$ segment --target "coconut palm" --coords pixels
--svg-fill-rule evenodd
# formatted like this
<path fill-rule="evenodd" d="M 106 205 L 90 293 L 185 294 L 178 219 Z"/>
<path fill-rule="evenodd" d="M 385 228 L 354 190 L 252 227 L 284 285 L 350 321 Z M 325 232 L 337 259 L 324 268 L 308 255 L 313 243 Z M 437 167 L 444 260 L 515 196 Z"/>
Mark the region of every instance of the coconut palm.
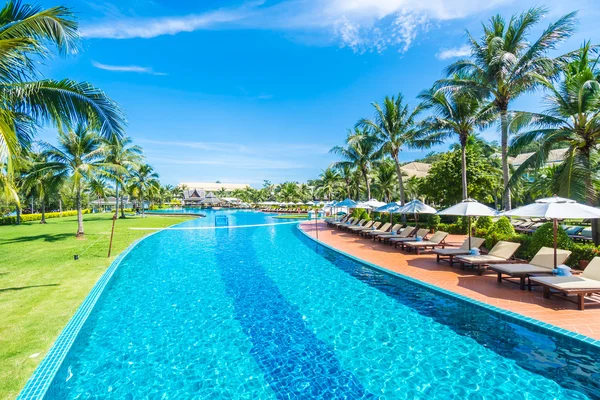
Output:
<path fill-rule="evenodd" d="M 421 136 L 422 132 L 417 128 L 416 119 L 421 110 L 420 106 L 410 110 L 407 104 L 403 104 L 403 96 L 399 93 L 397 97 L 390 97 L 386 96 L 383 102 L 383 108 L 377 103 L 371 103 L 375 109 L 375 120 L 361 119 L 356 126 L 366 129 L 370 129 L 376 136 L 379 141 L 381 155 L 386 154 L 390 156 L 395 163 L 396 171 L 400 192 L 400 200 L 403 205 L 405 201 L 405 197 L 403 179 L 399 157 L 400 152 L 406 148 L 425 148 L 433 144 L 423 140 Z"/>
<path fill-rule="evenodd" d="M 60 129 L 58 136 L 58 146 L 53 146 L 42 141 L 41 146 L 48 161 L 38 168 L 38 173 L 49 173 L 56 179 L 71 178 L 75 189 L 78 222 L 77 237 L 84 237 L 82 206 L 82 193 L 84 182 L 88 182 L 98 174 L 102 174 L 106 171 L 118 168 L 104 160 L 99 134 L 89 126 L 82 123 L 73 128 L 66 131 Z"/>
<path fill-rule="evenodd" d="M 114 173 L 115 197 L 115 214 L 118 214 L 119 204 L 121 204 L 121 213 L 120 218 L 125 218 L 123 202 L 119 202 L 120 188 L 124 188 L 125 180 L 132 170 L 139 166 L 143 159 L 142 155 L 143 153 L 140 147 L 132 144 L 131 138 L 127 137 L 120 137 L 116 135 L 112 135 L 102 141 L 102 151 L 106 162 L 114 166 L 121 167 Z"/>
<path fill-rule="evenodd" d="M 336 168 L 339 174 L 340 179 L 344 182 L 345 190 L 345 195 L 348 199 L 352 197 L 352 181 L 355 175 L 353 168 L 349 165 L 344 164 Z"/>
<path fill-rule="evenodd" d="M 280 201 L 287 202 L 291 202 L 299 200 L 299 190 L 297 182 L 285 182 L 281 184 L 276 188 L 277 197 Z"/>
<path fill-rule="evenodd" d="M 422 101 L 422 107 L 431 110 L 433 114 L 422 122 L 423 129 L 429 133 L 429 138 L 438 141 L 442 141 L 452 136 L 457 136 L 460 144 L 462 157 L 462 196 L 463 200 L 468 198 L 466 149 L 469 137 L 474 134 L 476 129 L 488 125 L 494 118 L 494 113 L 492 107 L 483 107 L 483 102 L 478 98 L 463 91 L 448 93 L 441 90 L 429 89 L 421 93 L 419 97 Z"/>
<path fill-rule="evenodd" d="M 449 66 L 445 72 L 452 78 L 439 81 L 437 85 L 453 88 L 466 89 L 472 94 L 490 100 L 499 117 L 502 151 L 502 171 L 505 189 L 504 198 L 504 206 L 507 210 L 511 209 L 510 189 L 508 190 L 509 175 L 508 152 L 509 118 L 510 103 L 521 95 L 534 89 L 538 84 L 538 76 L 553 77 L 557 72 L 557 62 L 547 56 L 548 51 L 554 49 L 556 45 L 570 36 L 575 28 L 575 13 L 569 13 L 549 25 L 534 42 L 528 41 L 528 36 L 532 28 L 546 15 L 545 8 L 532 8 L 518 15 L 513 15 L 508 23 L 499 15 L 492 17 L 487 25 L 483 25 L 484 33 L 479 42 L 467 32 L 471 53 L 471 59 L 462 59 Z M 457 73 L 461 78 L 454 78 Z"/>
<path fill-rule="evenodd" d="M 548 158 L 549 152 L 554 148 L 567 146 L 566 156 L 558 173 L 560 195 L 584 201 L 591 205 L 596 205 L 597 195 L 594 185 L 594 171 L 597 165 L 597 151 L 600 145 L 600 69 L 596 68 L 596 60 L 590 60 L 590 46 L 587 42 L 580 50 L 578 57 L 564 66 L 562 79 L 557 83 L 547 77 L 539 76 L 538 80 L 549 92 L 546 98 L 547 109 L 542 113 L 518 112 L 512 120 L 511 129 L 520 132 L 511 143 L 511 150 L 517 152 L 533 143 L 537 143 L 537 151 L 518 167 L 511 179 L 511 184 L 515 183 L 527 170 L 543 168 Z M 530 128 L 529 132 L 521 132 L 524 128 Z"/>
<path fill-rule="evenodd" d="M 35 152 L 28 152 L 27 157 L 27 161 L 20 165 L 26 168 L 26 171 L 22 178 L 21 189 L 27 197 L 35 198 L 39 201 L 41 214 L 40 224 L 46 224 L 46 220 L 45 216 L 46 206 L 50 194 L 55 192 L 61 181 L 60 177 L 55 177 L 51 172 L 44 168 L 45 165 L 48 161 L 48 157 L 45 153 Z"/>
<path fill-rule="evenodd" d="M 90 178 L 87 184 L 87 188 L 89 193 L 95 196 L 99 204 L 100 208 L 102 207 L 102 200 L 107 196 L 108 188 L 107 183 L 105 178 L 101 176 L 97 176 Z"/>
<path fill-rule="evenodd" d="M 376 161 L 380 147 L 380 142 L 378 138 L 371 134 L 367 128 L 354 127 L 354 131 L 349 131 L 346 141 L 346 147 L 336 146 L 329 151 L 341 157 L 343 161 L 337 161 L 330 166 L 337 169 L 346 167 L 355 168 L 360 172 L 365 182 L 368 200 L 371 198 L 371 194 L 370 173 L 373 162 Z"/>
<path fill-rule="evenodd" d="M 339 186 L 340 182 L 340 175 L 334 168 L 328 168 L 323 170 L 316 182 L 317 195 L 322 198 L 323 196 L 328 200 L 332 200 L 335 192 Z"/>
<path fill-rule="evenodd" d="M 397 180 L 396 176 L 397 172 L 393 160 L 388 159 L 381 162 L 376 166 L 373 188 L 378 198 L 382 198 L 386 202 L 390 202 L 392 199 L 394 191 L 396 190 Z"/>
<path fill-rule="evenodd" d="M 43 9 L 41 7 L 23 4 L 19 1 L 8 1 L 0 12 L 0 83 L 0 158 L 6 166 L 6 172 L 10 174 L 12 170 L 12 164 L 24 144 L 31 139 L 35 124 L 53 123 L 57 126 L 65 122 L 74 125 L 85 122 L 103 135 L 122 134 L 124 122 L 123 116 L 117 105 L 100 90 L 86 82 L 79 83 L 68 79 L 60 80 L 36 80 L 40 77 L 37 68 L 40 59 L 47 59 L 51 53 L 50 46 L 55 46 L 59 54 L 64 55 L 77 52 L 78 26 L 73 13 L 69 8 L 61 6 Z"/>
<path fill-rule="evenodd" d="M 159 175 L 155 172 L 151 166 L 147 164 L 142 164 L 133 169 L 133 171 L 129 183 L 134 192 L 137 193 L 141 206 L 142 218 L 145 217 L 144 202 L 146 196 L 152 194 L 160 185 L 158 179 Z"/>

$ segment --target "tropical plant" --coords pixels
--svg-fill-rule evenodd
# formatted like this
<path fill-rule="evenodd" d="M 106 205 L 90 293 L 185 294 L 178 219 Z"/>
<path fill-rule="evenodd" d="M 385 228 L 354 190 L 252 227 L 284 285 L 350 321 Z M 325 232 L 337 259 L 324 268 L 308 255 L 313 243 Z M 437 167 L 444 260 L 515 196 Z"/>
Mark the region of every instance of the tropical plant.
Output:
<path fill-rule="evenodd" d="M 354 130 L 349 132 L 346 141 L 346 147 L 336 146 L 329 151 L 341 157 L 342 161 L 334 162 L 331 167 L 337 169 L 348 167 L 357 169 L 361 174 L 366 186 L 367 198 L 370 199 L 371 195 L 370 173 L 373 162 L 377 159 L 377 152 L 380 146 L 378 139 L 365 128 L 361 129 L 357 127 Z"/>
<path fill-rule="evenodd" d="M 0 12 L 0 80 L 2 84 L 0 90 L 0 158 L 6 166 L 4 173 L 11 174 L 12 164 L 24 144 L 29 142 L 33 134 L 33 129 L 36 124 L 53 123 L 57 126 L 66 123 L 74 125 L 87 124 L 93 129 L 106 136 L 113 134 L 121 135 L 123 131 L 124 119 L 118 106 L 100 90 L 85 81 L 80 83 L 67 79 L 58 81 L 50 79 L 37 80 L 40 76 L 37 67 L 40 59 L 47 59 L 51 53 L 50 46 L 55 46 L 59 54 L 64 55 L 77 52 L 78 26 L 73 13 L 69 8 L 61 6 L 44 9 L 38 6 L 23 4 L 19 1 L 8 1 Z"/>
<path fill-rule="evenodd" d="M 388 159 L 378 163 L 375 171 L 373 190 L 377 198 L 383 199 L 386 203 L 391 202 L 398 183 L 397 178 L 397 170 L 392 160 Z"/>
<path fill-rule="evenodd" d="M 51 172 L 44 168 L 45 164 L 49 161 L 46 153 L 27 152 L 27 163 L 23 162 L 20 166 L 26 166 L 27 169 L 23 177 L 21 188 L 26 197 L 37 198 L 40 204 L 41 217 L 40 224 L 46 224 L 46 206 L 50 194 L 54 192 L 62 180 L 60 177 L 55 177 Z"/>
<path fill-rule="evenodd" d="M 383 108 L 377 103 L 371 103 L 375 109 L 375 120 L 361 119 L 356 126 L 373 132 L 377 139 L 380 147 L 378 155 L 382 156 L 385 154 L 390 156 L 395 164 L 400 194 L 401 205 L 405 203 L 405 192 L 399 156 L 400 152 L 405 148 L 426 148 L 431 146 L 434 142 L 427 140 L 423 140 L 422 133 L 418 128 L 415 119 L 421 110 L 420 106 L 410 110 L 407 104 L 403 104 L 403 96 L 400 94 L 395 98 L 386 96 L 383 102 Z"/>
<path fill-rule="evenodd" d="M 536 78 L 549 92 L 546 98 L 547 110 L 543 113 L 520 112 L 516 114 L 511 123 L 511 129 L 518 132 L 525 128 L 531 128 L 531 130 L 519 133 L 510 145 L 516 151 L 535 142 L 538 148 L 533 155 L 523 162 L 515 172 L 511 180 L 511 184 L 527 171 L 539 169 L 544 166 L 552 149 L 562 144 L 568 146 L 564 160 L 557 171 L 558 189 L 554 194 L 587 202 L 591 205 L 596 205 L 597 193 L 595 189 L 593 171 L 597 169 L 598 161 L 597 150 L 600 145 L 600 69 L 596 69 L 596 60 L 590 60 L 590 46 L 587 42 L 580 50 L 576 58 L 564 66 L 562 79 L 556 83 L 546 77 L 540 76 Z"/>
<path fill-rule="evenodd" d="M 149 164 L 142 164 L 134 168 L 129 182 L 131 192 L 136 193 L 140 203 L 142 218 L 145 218 L 145 210 L 144 203 L 147 195 L 151 195 L 160 186 L 160 182 L 158 180 L 158 175 Z"/>
<path fill-rule="evenodd" d="M 534 42 L 528 41 L 528 36 L 532 28 L 546 15 L 545 8 L 532 8 L 518 15 L 513 15 L 508 23 L 499 15 L 492 17 L 487 25 L 483 26 L 484 34 L 479 42 L 467 32 L 472 58 L 459 60 L 447 67 L 446 74 L 452 78 L 439 81 L 436 86 L 463 89 L 483 99 L 489 99 L 499 118 L 501 134 L 502 156 L 502 173 L 505 191 L 503 201 L 505 209 L 511 209 L 510 189 L 508 189 L 509 179 L 508 148 L 509 120 L 509 108 L 511 103 L 521 95 L 536 88 L 539 83 L 538 77 L 543 76 L 550 78 L 557 75 L 557 61 L 548 57 L 547 53 L 559 43 L 571 35 L 575 27 L 575 13 L 569 13 L 549 25 Z"/>
<path fill-rule="evenodd" d="M 111 165 L 119 167 L 114 173 L 115 199 L 115 213 L 118 214 L 119 206 L 121 204 L 121 213 L 120 218 L 125 218 L 123 203 L 119 196 L 120 190 L 125 184 L 126 178 L 131 175 L 132 171 L 139 166 L 143 159 L 142 154 L 142 149 L 138 146 L 132 144 L 132 139 L 128 137 L 121 137 L 117 135 L 111 135 L 102 141 L 102 152 L 106 162 Z"/>
<path fill-rule="evenodd" d="M 480 99 L 463 91 L 448 93 L 441 90 L 430 89 L 421 93 L 419 97 L 422 101 L 422 107 L 432 111 L 432 115 L 422 122 L 422 127 L 429 134 L 429 138 L 436 141 L 442 141 L 452 136 L 457 136 L 461 147 L 462 199 L 468 199 L 467 168 L 467 141 L 474 134 L 476 129 L 488 125 L 495 116 L 490 107 L 484 108 L 483 103 Z"/>
<path fill-rule="evenodd" d="M 37 173 L 49 173 L 56 179 L 63 179 L 71 177 L 75 191 L 78 222 L 77 237 L 84 237 L 82 206 L 82 192 L 84 182 L 91 180 L 97 174 L 107 174 L 106 171 L 117 169 L 118 167 L 106 162 L 103 156 L 100 139 L 96 131 L 86 124 L 80 123 L 75 128 L 65 131 L 60 128 L 58 136 L 58 143 L 56 147 L 42 141 L 41 146 L 48 161 L 37 169 Z"/>
<path fill-rule="evenodd" d="M 330 167 L 322 171 L 318 178 L 315 182 L 316 186 L 316 195 L 328 200 L 332 200 L 334 195 L 340 184 L 340 176 L 338 172 L 334 169 Z"/>
<path fill-rule="evenodd" d="M 276 188 L 276 195 L 279 200 L 283 202 L 293 202 L 299 200 L 299 188 L 297 182 L 285 182 L 281 184 Z"/>
<path fill-rule="evenodd" d="M 102 200 L 107 196 L 108 192 L 108 186 L 106 180 L 103 176 L 93 176 L 87 183 L 87 189 L 89 193 L 95 196 L 98 202 L 100 207 L 102 207 Z"/>

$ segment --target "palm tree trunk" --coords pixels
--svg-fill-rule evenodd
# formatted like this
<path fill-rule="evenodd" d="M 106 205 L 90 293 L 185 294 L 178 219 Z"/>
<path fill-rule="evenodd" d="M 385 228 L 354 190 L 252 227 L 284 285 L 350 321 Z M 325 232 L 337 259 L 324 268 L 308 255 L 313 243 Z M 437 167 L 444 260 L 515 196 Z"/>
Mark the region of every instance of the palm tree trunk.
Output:
<path fill-rule="evenodd" d="M 19 203 L 17 203 L 16 206 L 16 224 L 19 225 L 21 224 L 21 208 Z"/>
<path fill-rule="evenodd" d="M 398 178 L 400 193 L 400 199 L 401 205 L 405 205 L 405 194 L 403 182 L 403 178 L 400 163 L 397 155 L 393 155 L 393 158 L 396 166 L 396 170 Z"/>
<path fill-rule="evenodd" d="M 508 151 L 508 116 L 507 109 L 500 109 L 501 127 L 501 135 L 502 157 L 502 167 L 504 190 L 503 200 L 504 210 L 511 210 L 511 195 L 510 190 L 508 186 L 509 178 Z"/>
<path fill-rule="evenodd" d="M 41 217 L 40 224 L 46 224 L 45 213 L 45 200 L 42 196 L 41 201 Z"/>
<path fill-rule="evenodd" d="M 63 213 L 62 206 L 62 199 L 59 194 L 59 200 L 58 198 L 59 204 L 59 214 L 61 218 L 62 216 L 62 211 Z"/>
<path fill-rule="evenodd" d="M 462 196 L 463 200 L 464 200 L 468 198 L 467 182 L 467 170 L 466 149 L 466 144 L 461 145 L 462 167 Z"/>
<path fill-rule="evenodd" d="M 115 179 L 115 216 L 118 216 L 119 212 L 119 186 L 118 181 L 119 180 Z"/>
<path fill-rule="evenodd" d="M 367 191 L 367 200 L 370 200 L 371 198 L 371 193 L 370 182 L 368 176 L 368 171 L 365 169 L 362 170 L 362 171 L 364 179 L 365 179 Z"/>
<path fill-rule="evenodd" d="M 77 212 L 78 224 L 78 228 L 76 236 L 79 237 L 83 237 L 84 235 L 83 219 L 82 212 L 81 188 L 79 184 L 77 184 L 76 191 L 76 202 Z"/>
<path fill-rule="evenodd" d="M 140 196 L 141 202 L 140 200 L 141 205 L 141 209 L 142 217 L 143 218 L 145 217 L 144 202 L 144 198 L 143 191 L 140 192 Z"/>

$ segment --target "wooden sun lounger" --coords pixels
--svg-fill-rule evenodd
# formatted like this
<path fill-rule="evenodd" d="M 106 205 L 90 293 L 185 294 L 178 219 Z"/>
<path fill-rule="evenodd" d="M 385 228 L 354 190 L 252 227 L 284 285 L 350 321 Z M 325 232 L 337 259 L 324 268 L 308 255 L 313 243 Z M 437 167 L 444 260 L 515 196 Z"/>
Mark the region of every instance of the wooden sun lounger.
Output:
<path fill-rule="evenodd" d="M 432 251 L 436 256 L 436 260 L 439 264 L 440 261 L 448 261 L 451 267 L 454 263 L 454 256 L 469 255 L 470 251 L 469 244 L 469 239 L 467 238 L 461 245 L 459 248 L 453 248 L 435 249 Z M 471 248 L 480 248 L 486 240 L 481 238 L 475 237 L 471 237 Z"/>
<path fill-rule="evenodd" d="M 404 238 L 408 237 L 415 231 L 415 227 L 411 226 L 408 226 L 396 233 L 392 233 L 379 235 L 376 235 L 380 242 L 382 241 L 387 242 L 392 238 Z"/>
<path fill-rule="evenodd" d="M 461 269 L 468 267 L 475 268 L 480 276 L 486 266 L 491 264 L 510 263 L 510 259 L 520 246 L 520 244 L 511 242 L 499 241 L 490 251 L 487 255 L 474 255 L 458 256 L 457 260 L 460 264 Z"/>
<path fill-rule="evenodd" d="M 489 265 L 489 269 L 496 272 L 498 276 L 498 284 L 504 280 L 513 283 L 518 283 L 521 290 L 525 290 L 526 284 L 526 280 L 532 275 L 537 275 L 552 274 L 554 267 L 554 248 L 542 247 L 528 264 L 515 263 L 511 264 L 501 264 Z M 557 264 L 559 265 L 565 262 L 570 255 L 572 251 L 557 249 Z M 529 281 L 528 289 L 531 290 L 531 282 Z M 518 281 L 511 280 L 518 279 Z"/>
<path fill-rule="evenodd" d="M 418 229 L 416 233 L 411 233 L 411 237 L 397 238 L 393 238 L 389 239 L 389 242 L 394 244 L 394 247 L 398 247 L 400 245 L 402 249 L 404 248 L 404 244 L 407 242 L 411 242 L 415 241 L 415 237 L 419 236 L 423 238 L 424 239 L 427 235 L 429 233 L 429 229 L 421 228 L 423 229 Z"/>
<path fill-rule="evenodd" d="M 378 228 L 373 230 L 365 231 L 361 232 L 361 235 L 373 237 L 376 235 L 390 232 L 390 228 L 393 226 L 389 222 L 384 224 Z"/>
<path fill-rule="evenodd" d="M 360 233 L 365 231 L 377 229 L 381 224 L 380 222 L 369 221 L 365 226 L 358 228 L 352 229 L 352 232 L 361 234 Z"/>
<path fill-rule="evenodd" d="M 348 231 L 352 232 L 356 232 L 364 229 L 368 229 L 372 226 L 374 222 L 372 221 L 367 221 L 362 225 L 358 225 L 350 227 L 347 228 Z"/>
<path fill-rule="evenodd" d="M 421 249 L 426 249 L 431 247 L 432 250 L 439 246 L 443 248 L 445 246 L 444 241 L 448 235 L 448 233 L 441 231 L 437 231 L 429 240 L 407 242 L 403 243 L 403 245 L 407 251 L 411 251 L 411 248 L 415 250 L 417 255 L 419 255 Z"/>
<path fill-rule="evenodd" d="M 364 236 L 366 237 L 370 235 L 374 232 L 379 232 L 384 233 L 391 227 L 391 223 L 386 223 L 382 225 L 381 222 L 377 222 L 368 230 L 363 230 L 359 232 L 359 235 Z M 384 231 L 383 232 L 380 230 L 384 229 Z"/>
<path fill-rule="evenodd" d="M 559 298 L 576 303 L 579 310 L 584 310 L 586 305 L 600 305 L 600 257 L 595 257 L 588 265 L 580 276 L 558 276 L 530 277 L 531 281 L 543 287 L 544 297 L 548 299 L 553 295 L 560 295 Z"/>
<path fill-rule="evenodd" d="M 363 219 L 359 221 L 355 220 L 349 224 L 344 224 L 338 225 L 338 229 L 342 230 L 346 230 L 351 227 L 358 226 L 362 226 L 365 222 L 367 220 Z"/>

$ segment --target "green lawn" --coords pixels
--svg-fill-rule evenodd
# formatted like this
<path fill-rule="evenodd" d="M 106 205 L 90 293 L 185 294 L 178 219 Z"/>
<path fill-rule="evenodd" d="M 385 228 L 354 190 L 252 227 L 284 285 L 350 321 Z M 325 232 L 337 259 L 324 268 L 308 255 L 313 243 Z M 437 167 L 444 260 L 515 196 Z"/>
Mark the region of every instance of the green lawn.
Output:
<path fill-rule="evenodd" d="M 48 224 L 42 225 L 35 221 L 18 226 L 0 226 L 0 398 L 14 398 L 18 393 L 61 331 L 95 283 L 114 259 L 134 241 L 152 232 L 128 229 L 132 227 L 165 227 L 190 219 L 186 217 L 149 216 L 145 218 L 131 217 L 116 222 L 112 256 L 107 259 L 107 254 L 111 223 L 111 214 L 85 214 L 84 223 L 86 238 L 80 241 L 74 237 L 77 228 L 76 217 L 48 219 Z M 74 261 L 73 254 L 80 254 L 80 260 Z"/>

